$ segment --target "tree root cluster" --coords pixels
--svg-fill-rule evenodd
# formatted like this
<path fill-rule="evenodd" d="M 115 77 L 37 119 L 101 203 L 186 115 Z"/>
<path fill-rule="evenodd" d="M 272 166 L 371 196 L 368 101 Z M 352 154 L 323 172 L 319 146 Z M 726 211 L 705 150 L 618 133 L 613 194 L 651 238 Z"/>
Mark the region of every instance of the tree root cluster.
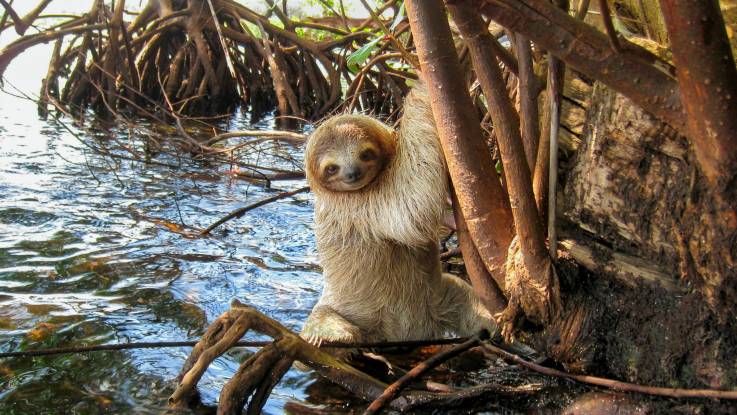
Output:
<path fill-rule="evenodd" d="M 363 414 L 378 414 L 386 407 L 402 412 L 426 409 L 456 408 L 478 402 L 480 398 L 492 399 L 529 397 L 543 391 L 546 387 L 541 384 L 506 385 L 495 382 L 464 388 L 426 381 L 420 381 L 420 377 L 439 365 L 473 348 L 544 375 L 612 389 L 619 391 L 670 397 L 737 399 L 737 391 L 725 391 L 705 389 L 687 389 L 652 387 L 598 377 L 572 374 L 543 366 L 512 353 L 504 345 L 496 345 L 489 340 L 489 332 L 483 331 L 447 349 L 442 349 L 406 372 L 399 370 L 400 377 L 389 384 L 377 379 L 330 355 L 330 345 L 320 349 L 308 343 L 276 321 L 249 306 L 234 299 L 230 309 L 211 324 L 202 338 L 194 347 L 177 378 L 178 385 L 169 399 L 169 407 L 173 409 L 185 409 L 198 403 L 196 389 L 197 383 L 213 361 L 233 347 L 251 330 L 273 338 L 273 342 L 267 344 L 244 361 L 221 390 L 217 414 L 240 414 L 244 409 L 249 414 L 259 414 L 270 393 L 294 362 L 300 362 L 370 404 Z"/>
<path fill-rule="evenodd" d="M 406 80 L 416 78 L 403 69 L 401 62 L 412 57 L 395 37 L 407 30 L 406 25 L 389 29 L 372 9 L 375 18 L 350 26 L 346 18 L 332 24 L 293 20 L 276 4 L 267 0 L 271 8 L 264 16 L 233 0 L 149 0 L 138 13 L 128 12 L 125 0 L 110 2 L 95 0 L 90 10 L 81 16 L 68 17 L 36 33 L 25 33 L 29 25 L 40 25 L 52 17 L 40 14 L 50 1 L 44 0 L 28 15 L 22 18 L 6 3 L 2 29 L 13 27 L 23 35 L 0 50 L 0 77 L 15 57 L 34 45 L 54 42 L 54 47 L 40 95 L 43 108 L 50 103 L 71 113 L 80 113 L 88 107 L 98 114 L 132 114 L 150 116 L 170 112 L 181 115 L 221 114 L 230 112 L 240 105 L 248 106 L 255 116 L 277 108 L 281 116 L 316 119 L 341 106 L 388 114 L 396 110 L 408 88 Z M 350 69 L 347 60 L 370 40 L 374 42 L 361 59 L 371 59 L 360 71 Z M 389 2 L 376 12 L 392 7 L 399 18 L 397 2 Z M 348 101 L 342 103 L 344 82 L 348 85 Z M 404 53 L 394 53 L 400 47 Z"/>
<path fill-rule="evenodd" d="M 364 400 L 373 402 L 366 413 L 378 413 L 385 405 L 401 412 L 428 406 L 435 408 L 459 405 L 487 394 L 527 394 L 537 392 L 528 386 L 517 387 L 495 384 L 482 385 L 466 389 L 458 389 L 443 385 L 444 392 L 433 392 L 413 389 L 398 396 L 399 391 L 406 387 L 420 375 L 451 358 L 475 346 L 488 337 L 488 333 L 483 332 L 450 349 L 435 355 L 408 372 L 393 384 L 389 385 L 337 359 L 308 343 L 276 321 L 262 314 L 252 307 L 234 300 L 229 310 L 212 323 L 200 341 L 196 344 L 177 378 L 178 385 L 169 400 L 169 408 L 184 409 L 196 402 L 196 385 L 210 364 L 237 343 L 242 337 L 252 330 L 275 339 L 243 362 L 233 376 L 224 386 L 219 397 L 218 414 L 240 414 L 244 407 L 248 414 L 259 414 L 272 389 L 296 360 Z"/>

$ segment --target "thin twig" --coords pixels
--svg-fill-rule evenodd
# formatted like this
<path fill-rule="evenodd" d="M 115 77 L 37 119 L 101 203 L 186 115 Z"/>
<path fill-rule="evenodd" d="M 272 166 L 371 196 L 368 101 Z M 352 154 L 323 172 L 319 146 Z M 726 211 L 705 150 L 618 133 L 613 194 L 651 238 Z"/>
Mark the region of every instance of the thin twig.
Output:
<path fill-rule="evenodd" d="M 207 0 L 213 19 L 213 23 L 216 29 L 226 62 L 226 64 L 233 79 L 238 79 L 230 54 L 229 49 L 227 45 L 221 29 L 220 23 L 215 9 L 211 0 Z"/>
<path fill-rule="evenodd" d="M 263 131 L 254 130 L 252 131 L 236 131 L 219 134 L 212 137 L 204 144 L 207 146 L 211 146 L 216 143 L 223 140 L 236 137 L 263 137 L 281 141 L 285 141 L 296 144 L 303 144 L 306 139 L 305 135 L 289 131 L 281 131 L 277 130 Z"/>
<path fill-rule="evenodd" d="M 29 350 L 0 353 L 0 358 L 8 358 L 31 357 L 64 354 L 70 354 L 101 351 L 111 351 L 137 349 L 186 347 L 194 347 L 198 341 L 158 341 L 156 342 L 138 342 L 84 346 L 53 348 L 41 350 Z M 375 349 L 405 347 L 418 347 L 425 346 L 455 344 L 467 341 L 468 337 L 458 338 L 383 342 L 348 343 L 342 342 L 323 342 L 322 348 L 358 348 Z M 235 346 L 240 347 L 263 347 L 269 345 L 273 341 L 240 341 Z"/>
<path fill-rule="evenodd" d="M 419 67 L 419 61 L 411 54 L 407 50 L 398 39 L 394 36 L 392 32 L 385 24 L 379 15 L 376 14 L 376 13 L 365 0 L 360 0 L 360 1 L 364 7 L 369 13 L 371 17 L 379 26 L 385 33 L 397 49 L 402 55 L 404 59 L 414 67 Z"/>
<path fill-rule="evenodd" d="M 561 377 L 574 380 L 579 382 L 608 388 L 624 392 L 631 392 L 651 395 L 672 397 L 677 398 L 704 398 L 727 399 L 737 399 L 737 391 L 726 391 L 710 389 L 688 389 L 674 388 L 654 387 L 619 381 L 593 376 L 571 374 L 558 370 L 539 365 L 528 361 L 514 354 L 505 351 L 487 342 L 482 342 L 481 346 L 485 349 L 497 355 L 510 362 L 515 363 L 542 374 L 557 377 Z"/>
<path fill-rule="evenodd" d="M 621 48 L 617 35 L 617 33 L 613 25 L 611 15 L 608 4 L 608 0 L 599 0 L 600 11 L 603 21 L 610 43 L 612 47 L 615 51 L 620 52 Z"/>
<path fill-rule="evenodd" d="M 562 63 L 551 54 L 548 54 L 549 61 L 548 76 L 548 89 L 549 93 L 548 100 L 550 111 L 550 139 L 548 193 L 548 233 L 549 251 L 552 258 L 557 258 L 556 204 L 556 197 L 558 166 L 558 141 L 560 122 L 560 97 L 562 89 L 561 81 L 558 76 Z"/>
<path fill-rule="evenodd" d="M 489 338 L 489 331 L 483 330 L 466 341 L 448 350 L 436 354 L 416 366 L 391 385 L 385 389 L 383 393 L 371 403 L 364 413 L 364 415 L 371 415 L 378 414 L 387 403 L 394 399 L 395 396 L 411 381 L 422 375 L 440 364 L 460 354 L 477 345 L 481 341 Z"/>
<path fill-rule="evenodd" d="M 249 211 L 272 202 L 296 195 L 310 190 L 309 185 L 292 191 L 280 193 L 271 197 L 263 199 L 247 206 L 235 210 L 206 228 L 200 232 L 200 236 L 208 235 L 212 230 L 231 219 L 240 217 Z"/>

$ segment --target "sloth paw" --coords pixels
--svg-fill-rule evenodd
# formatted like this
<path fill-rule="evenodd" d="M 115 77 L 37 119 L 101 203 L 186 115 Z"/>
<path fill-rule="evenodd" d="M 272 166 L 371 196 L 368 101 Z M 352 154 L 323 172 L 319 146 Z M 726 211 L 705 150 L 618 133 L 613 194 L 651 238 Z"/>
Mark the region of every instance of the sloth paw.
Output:
<path fill-rule="evenodd" d="M 515 340 L 515 333 L 524 315 L 521 308 L 517 302 L 512 299 L 503 311 L 494 315 L 501 337 L 508 343 L 513 343 Z"/>
<path fill-rule="evenodd" d="M 324 343 L 354 343 L 358 339 L 353 330 L 332 324 L 320 324 L 318 325 L 307 325 L 300 334 L 303 339 L 312 345 L 319 348 Z"/>
<path fill-rule="evenodd" d="M 353 343 L 359 340 L 360 333 L 360 329 L 337 313 L 331 307 L 319 306 L 313 310 L 304 327 L 300 335 L 305 340 L 316 347 L 320 347 L 323 342 L 330 342 Z"/>
<path fill-rule="evenodd" d="M 310 318 L 300 334 L 301 337 L 310 344 L 318 348 L 322 347 L 324 343 L 356 343 L 359 339 L 359 329 L 336 314 L 328 313 L 321 309 L 318 318 Z M 326 345 L 323 350 L 334 358 L 348 362 L 356 350 L 345 348 L 332 348 Z M 296 362 L 295 367 L 302 371 L 307 370 L 306 366 Z"/>

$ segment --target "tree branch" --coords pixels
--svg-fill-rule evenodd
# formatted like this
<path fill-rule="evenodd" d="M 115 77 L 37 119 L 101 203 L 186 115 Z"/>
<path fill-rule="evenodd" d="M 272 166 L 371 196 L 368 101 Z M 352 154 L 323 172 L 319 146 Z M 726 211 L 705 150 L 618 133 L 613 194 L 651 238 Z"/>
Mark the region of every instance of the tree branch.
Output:
<path fill-rule="evenodd" d="M 612 50 L 607 37 L 592 27 L 570 16 L 546 0 L 451 0 L 455 3 L 474 5 L 484 14 L 506 27 L 525 36 L 575 69 L 610 86 L 631 99 L 638 105 L 672 126 L 684 134 L 688 134 L 678 85 L 675 80 L 663 71 L 649 63 L 643 56 L 652 56 L 653 61 L 657 60 L 652 54 L 639 46 L 628 44 L 625 51 L 618 53 Z"/>

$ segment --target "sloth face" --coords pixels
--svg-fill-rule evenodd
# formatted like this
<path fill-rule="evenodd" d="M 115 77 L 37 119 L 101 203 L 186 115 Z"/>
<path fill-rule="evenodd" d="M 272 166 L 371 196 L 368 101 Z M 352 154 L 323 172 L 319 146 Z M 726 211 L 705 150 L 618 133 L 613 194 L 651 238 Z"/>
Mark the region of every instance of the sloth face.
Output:
<path fill-rule="evenodd" d="M 380 155 L 380 149 L 370 141 L 352 142 L 342 146 L 335 146 L 320 158 L 319 167 L 319 174 L 322 184 L 327 188 L 334 191 L 350 192 L 358 190 L 373 182 L 380 172 L 383 164 Z"/>
<path fill-rule="evenodd" d="M 393 147 L 391 133 L 377 122 L 366 117 L 343 115 L 330 120 L 317 129 L 310 139 L 309 147 L 306 158 L 308 168 L 312 177 L 317 179 L 323 188 L 336 192 L 353 192 L 363 189 L 377 179 L 391 158 Z"/>

